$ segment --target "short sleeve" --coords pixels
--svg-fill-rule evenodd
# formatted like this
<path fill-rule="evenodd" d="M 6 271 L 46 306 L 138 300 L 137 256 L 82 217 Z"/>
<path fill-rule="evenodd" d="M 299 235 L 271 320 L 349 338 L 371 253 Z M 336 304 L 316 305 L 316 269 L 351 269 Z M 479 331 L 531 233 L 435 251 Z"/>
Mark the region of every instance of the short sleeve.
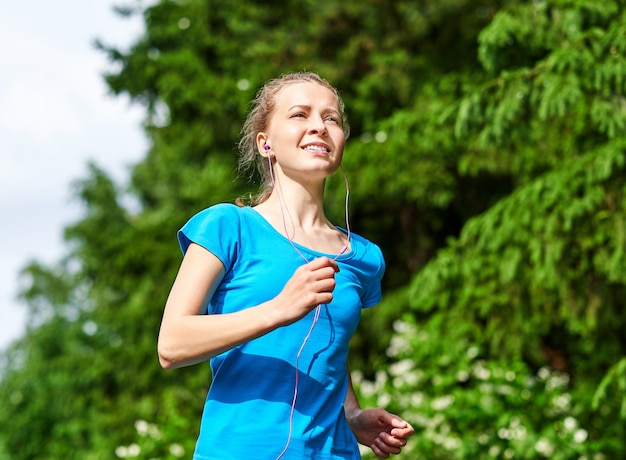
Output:
<path fill-rule="evenodd" d="M 227 270 L 235 261 L 239 248 L 240 221 L 239 208 L 234 205 L 225 203 L 216 205 L 199 212 L 186 222 L 184 226 L 179 230 L 177 236 L 180 247 L 184 255 L 192 241 L 203 247 L 215 255 L 224 265 Z"/>
<path fill-rule="evenodd" d="M 375 271 L 374 275 L 365 287 L 364 293 L 362 299 L 362 304 L 365 309 L 376 305 L 380 302 L 382 298 L 381 284 L 386 268 L 386 264 L 381 249 L 375 244 L 369 242 L 368 249 L 368 258 L 371 258 L 371 263 Z"/>

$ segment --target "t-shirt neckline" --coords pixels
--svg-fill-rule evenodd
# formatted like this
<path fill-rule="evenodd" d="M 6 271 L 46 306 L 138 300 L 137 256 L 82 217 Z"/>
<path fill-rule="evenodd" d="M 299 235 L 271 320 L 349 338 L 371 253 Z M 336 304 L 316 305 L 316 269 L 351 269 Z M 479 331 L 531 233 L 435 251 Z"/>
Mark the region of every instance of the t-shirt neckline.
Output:
<path fill-rule="evenodd" d="M 265 217 L 260 214 L 260 213 L 250 206 L 245 206 L 243 209 L 257 220 L 270 232 L 276 237 L 289 244 L 293 244 L 300 251 L 305 252 L 315 257 L 327 257 L 336 260 L 347 260 L 355 256 L 354 247 L 354 240 L 350 234 L 349 246 L 349 250 L 342 254 L 321 252 L 300 244 L 290 240 L 270 224 Z M 347 230 L 339 226 L 334 227 L 347 236 L 348 234 Z"/>

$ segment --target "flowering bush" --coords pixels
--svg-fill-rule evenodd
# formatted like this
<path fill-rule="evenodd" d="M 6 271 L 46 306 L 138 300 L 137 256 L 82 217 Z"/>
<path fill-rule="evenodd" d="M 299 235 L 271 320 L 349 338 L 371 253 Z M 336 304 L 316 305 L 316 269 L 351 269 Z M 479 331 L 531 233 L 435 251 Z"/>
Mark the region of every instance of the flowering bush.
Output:
<path fill-rule="evenodd" d="M 577 416 L 583 409 L 572 392 L 569 374 L 544 367 L 534 370 L 522 362 L 503 362 L 485 358 L 480 347 L 463 341 L 450 342 L 438 336 L 433 336 L 428 329 L 408 320 L 395 322 L 395 334 L 387 353 L 393 362 L 386 371 L 379 371 L 374 381 L 365 380 L 359 371 L 352 375 L 363 405 L 388 407 L 411 422 L 417 432 L 399 458 L 438 460 L 493 458 L 512 459 L 517 458 L 536 459 L 549 458 L 554 460 L 575 458 L 600 460 L 605 458 L 597 441 L 592 442 L 585 424 Z M 376 458 L 364 448 L 364 459 Z"/>

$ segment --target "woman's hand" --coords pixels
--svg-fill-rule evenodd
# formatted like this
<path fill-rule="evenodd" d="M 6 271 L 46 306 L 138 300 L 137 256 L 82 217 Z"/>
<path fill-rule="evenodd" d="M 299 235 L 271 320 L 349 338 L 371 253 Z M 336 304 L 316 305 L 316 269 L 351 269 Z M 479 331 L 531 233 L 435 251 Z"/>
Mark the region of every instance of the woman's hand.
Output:
<path fill-rule="evenodd" d="M 278 316 L 278 322 L 282 325 L 288 325 L 303 317 L 319 305 L 330 303 L 333 298 L 333 291 L 336 285 L 335 278 L 335 273 L 339 272 L 339 267 L 335 261 L 326 257 L 320 257 L 298 268 L 286 284 L 278 296 L 273 299 L 274 311 Z"/>
<path fill-rule="evenodd" d="M 407 438 L 414 434 L 414 430 L 411 425 L 399 417 L 388 412 L 384 409 L 380 408 L 374 408 L 370 409 L 362 409 L 354 410 L 352 414 L 348 417 L 348 423 L 358 442 L 371 448 L 374 453 L 381 458 L 387 458 L 392 454 L 399 454 L 407 442 Z"/>

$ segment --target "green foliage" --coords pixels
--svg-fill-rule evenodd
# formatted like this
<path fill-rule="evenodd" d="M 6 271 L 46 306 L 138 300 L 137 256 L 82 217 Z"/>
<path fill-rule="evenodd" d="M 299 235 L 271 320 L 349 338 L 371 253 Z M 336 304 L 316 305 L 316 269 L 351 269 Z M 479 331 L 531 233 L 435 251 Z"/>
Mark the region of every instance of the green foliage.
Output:
<path fill-rule="evenodd" d="M 546 440 L 562 455 L 536 453 L 536 458 L 573 458 L 574 454 L 601 452 L 617 457 L 622 450 L 611 445 L 613 438 L 607 435 L 608 426 L 618 438 L 626 427 L 623 359 L 623 300 L 626 271 L 623 256 L 626 188 L 623 179 L 626 174 L 626 145 L 621 142 L 590 153 L 522 187 L 483 214 L 469 221 L 458 239 L 454 239 L 414 278 L 408 302 L 416 310 L 425 334 L 441 337 L 449 344 L 462 344 L 461 352 L 472 346 L 481 350 L 480 359 L 495 372 L 523 366 L 525 380 L 532 378 L 534 370 L 548 364 L 569 380 L 563 387 L 573 404 L 560 421 L 541 420 L 521 422 L 526 429 L 539 423 L 552 424 L 557 427 L 573 416 L 576 428 L 584 431 L 593 445 L 578 446 L 566 436 L 542 433 L 524 434 L 523 441 L 537 448 L 537 444 Z M 529 403 L 545 397 L 546 389 L 535 389 L 526 405 L 517 407 L 510 401 L 499 403 L 498 414 L 506 408 L 509 414 L 524 411 L 534 414 L 538 409 Z M 434 375 L 455 375 L 467 368 L 456 355 L 450 356 L 452 345 L 433 355 L 455 363 L 450 369 L 435 368 Z M 467 395 L 471 391 L 464 382 L 455 382 L 445 391 L 458 399 L 457 392 Z M 481 427 L 474 434 L 477 440 L 489 427 L 482 418 L 474 421 Z M 447 452 L 440 458 L 473 458 L 474 453 L 459 452 L 453 457 Z M 511 448 L 515 458 L 529 447 L 509 445 L 501 451 Z M 421 370 L 433 357 L 420 360 L 411 355 Z M 485 453 L 496 444 L 489 441 L 484 449 Z M 520 387 L 511 393 L 521 395 L 525 387 Z M 466 408 L 451 411 L 452 416 Z"/>
<path fill-rule="evenodd" d="M 442 339 L 440 325 L 433 321 L 418 325 L 411 315 L 394 323 L 395 336 L 387 352 L 396 362 L 387 369 L 379 371 L 374 380 L 362 380 L 359 373 L 354 373 L 353 378 L 359 385 L 362 404 L 387 406 L 403 412 L 412 422 L 417 434 L 399 458 L 456 459 L 495 458 L 557 459 L 588 458 L 619 458 L 620 445 L 625 424 L 624 420 L 615 419 L 598 431 L 588 423 L 588 409 L 571 389 L 571 375 L 543 366 L 535 370 L 519 359 L 490 359 L 484 348 L 467 338 L 449 337 Z M 370 453 L 363 458 L 375 458 Z"/>
<path fill-rule="evenodd" d="M 599 352 L 610 330 L 617 340 L 621 332 L 616 323 L 619 319 L 622 291 L 612 287 L 626 283 L 625 235 L 624 230 L 626 189 L 622 180 L 626 173 L 626 142 L 616 142 L 563 165 L 561 170 L 549 173 L 520 188 L 482 215 L 468 221 L 459 238 L 451 241 L 413 281 L 411 303 L 422 311 L 431 311 L 438 306 L 446 306 L 447 314 L 454 314 L 454 310 L 471 310 L 482 324 L 476 338 L 485 336 L 492 347 L 502 353 L 519 355 L 528 339 L 546 334 L 554 327 L 565 325 L 571 334 L 586 338 L 600 334 L 594 350 L 596 364 L 603 364 L 604 359 L 612 360 L 616 350 L 610 349 L 606 356 Z"/>
<path fill-rule="evenodd" d="M 121 15 L 143 14 L 147 32 L 126 52 L 98 43 L 117 69 L 104 77 L 115 95 L 125 93 L 146 108 L 145 128 L 152 147 L 134 168 L 128 187 L 116 184 L 94 164 L 75 190 L 85 209 L 83 218 L 67 227 L 68 254 L 59 263 L 47 267 L 35 262 L 25 268 L 23 298 L 29 309 L 29 332 L 3 355 L 0 385 L 0 454 L 15 459 L 189 458 L 210 374 L 207 365 L 166 372 L 157 365 L 156 340 L 162 307 L 180 261 L 174 233 L 192 214 L 211 204 L 236 198 L 256 186 L 235 179 L 237 135 L 254 92 L 265 80 L 290 71 L 315 70 L 338 86 L 347 105 L 352 131 L 344 159 L 351 190 L 351 227 L 381 245 L 388 263 L 383 304 L 364 313 L 360 331 L 353 341 L 352 366 L 363 405 L 384 405 L 410 420 L 418 431 L 401 458 L 456 459 L 493 458 L 623 458 L 626 432 L 626 344 L 624 340 L 626 281 L 626 141 L 626 5 L 623 0 L 588 1 L 574 0 L 311 1 L 280 0 L 269 6 L 249 0 L 164 0 L 148 8 L 118 7 Z M 334 222 L 343 223 L 343 181 L 336 176 L 328 181 L 328 207 Z"/>
<path fill-rule="evenodd" d="M 175 387 L 173 388 L 165 389 L 160 398 L 161 403 L 154 420 L 150 421 L 139 419 L 134 422 L 135 433 L 130 444 L 118 446 L 115 450 L 115 455 L 119 458 L 152 459 L 175 460 L 181 458 L 190 458 L 195 446 L 195 438 L 187 437 L 182 439 L 180 433 L 187 433 L 196 431 L 197 420 L 190 419 L 185 413 L 184 405 L 190 403 L 196 404 L 195 398 L 184 388 Z"/>

